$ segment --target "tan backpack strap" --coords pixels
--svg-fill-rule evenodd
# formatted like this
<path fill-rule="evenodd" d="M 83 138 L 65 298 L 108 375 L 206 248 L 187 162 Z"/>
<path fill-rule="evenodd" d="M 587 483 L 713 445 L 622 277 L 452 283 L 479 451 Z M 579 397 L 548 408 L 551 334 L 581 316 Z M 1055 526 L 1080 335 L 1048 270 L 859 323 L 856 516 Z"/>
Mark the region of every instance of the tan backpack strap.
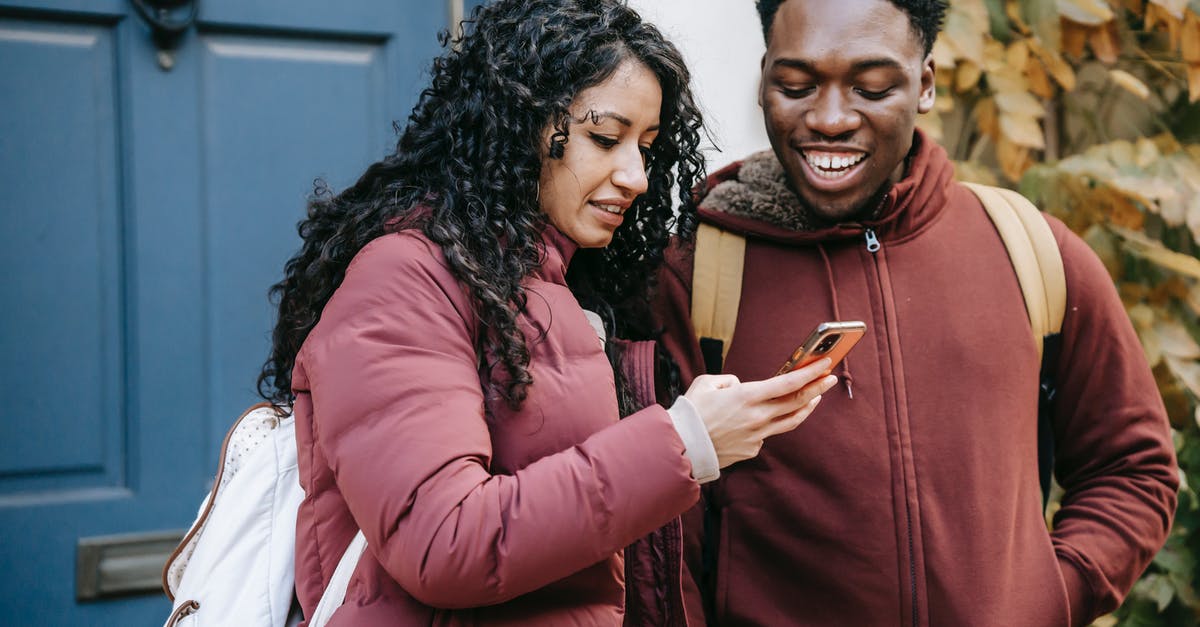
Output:
<path fill-rule="evenodd" d="M 722 360 L 728 352 L 736 324 L 742 284 L 745 246 L 745 239 L 741 236 L 707 224 L 701 224 L 697 232 L 693 270 L 692 293 L 692 320 L 698 338 L 710 338 L 722 341 Z"/>
<path fill-rule="evenodd" d="M 1061 332 L 1066 302 L 1066 283 L 1061 255 L 1052 231 L 1039 210 L 1027 199 L 1014 191 L 977 184 L 965 183 L 979 198 L 1004 242 L 1021 287 L 1040 359 L 1043 351 L 1043 336 Z"/>

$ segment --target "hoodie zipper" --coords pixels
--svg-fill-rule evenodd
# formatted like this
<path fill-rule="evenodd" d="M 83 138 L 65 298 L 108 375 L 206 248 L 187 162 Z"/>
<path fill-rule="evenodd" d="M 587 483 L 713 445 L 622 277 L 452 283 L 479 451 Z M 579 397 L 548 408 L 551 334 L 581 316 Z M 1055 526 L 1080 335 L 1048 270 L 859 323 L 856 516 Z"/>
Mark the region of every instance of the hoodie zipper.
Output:
<path fill-rule="evenodd" d="M 866 247 L 868 252 L 875 253 L 881 249 L 881 245 L 874 231 L 870 228 L 866 228 L 864 233 L 866 241 Z"/>
<path fill-rule="evenodd" d="M 915 554 L 915 544 L 913 532 L 912 509 L 906 490 L 905 497 L 906 530 L 908 543 L 908 553 L 910 581 L 910 589 L 912 609 L 912 625 L 915 627 L 919 626 L 919 617 L 916 563 Z M 876 234 L 872 228 L 866 227 L 863 232 L 866 243 L 866 250 L 874 255 L 880 250 L 882 246 Z M 876 259 L 876 270 L 878 274 L 878 259 Z M 901 471 L 904 472 L 902 460 L 901 462 Z"/>

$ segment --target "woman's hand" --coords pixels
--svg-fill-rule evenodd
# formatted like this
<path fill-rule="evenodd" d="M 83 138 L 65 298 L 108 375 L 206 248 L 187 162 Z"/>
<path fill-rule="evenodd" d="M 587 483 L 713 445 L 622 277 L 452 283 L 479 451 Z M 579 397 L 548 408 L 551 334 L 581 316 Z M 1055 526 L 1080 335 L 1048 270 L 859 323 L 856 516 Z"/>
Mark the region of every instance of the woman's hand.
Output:
<path fill-rule="evenodd" d="M 819 402 L 822 394 L 836 384 L 837 376 L 820 376 L 831 364 L 826 358 L 799 369 L 759 381 L 741 382 L 734 375 L 703 375 L 696 378 L 684 396 L 690 401 L 700 415 L 714 446 L 721 468 L 757 456 L 766 438 L 795 429 L 808 417 Z"/>

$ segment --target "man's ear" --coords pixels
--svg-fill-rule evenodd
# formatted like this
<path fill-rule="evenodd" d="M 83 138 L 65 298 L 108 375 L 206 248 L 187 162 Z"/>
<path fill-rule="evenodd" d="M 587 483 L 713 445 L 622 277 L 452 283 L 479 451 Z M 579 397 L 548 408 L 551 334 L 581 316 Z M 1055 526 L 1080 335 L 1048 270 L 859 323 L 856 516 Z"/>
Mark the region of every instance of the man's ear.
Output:
<path fill-rule="evenodd" d="M 920 90 L 918 101 L 918 113 L 923 114 L 928 112 L 933 109 L 936 93 L 935 76 L 936 78 L 935 63 L 931 54 L 925 58 L 923 63 L 920 82 Z"/>
<path fill-rule="evenodd" d="M 760 60 L 760 78 L 758 88 L 758 94 L 757 99 L 759 108 L 762 108 L 763 104 L 763 82 L 765 78 L 764 75 L 767 57 L 765 51 Z"/>

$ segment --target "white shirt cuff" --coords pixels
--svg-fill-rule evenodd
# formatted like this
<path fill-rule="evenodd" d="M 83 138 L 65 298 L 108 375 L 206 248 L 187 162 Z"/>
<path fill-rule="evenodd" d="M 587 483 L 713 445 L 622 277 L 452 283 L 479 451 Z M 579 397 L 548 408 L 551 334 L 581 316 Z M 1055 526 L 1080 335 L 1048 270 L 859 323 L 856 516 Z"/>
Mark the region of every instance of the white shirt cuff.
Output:
<path fill-rule="evenodd" d="M 685 446 L 685 454 L 691 463 L 693 478 L 699 483 L 703 484 L 717 479 L 720 475 L 717 453 L 705 426 L 693 404 L 683 396 L 679 396 L 676 401 L 668 411 L 673 425 Z"/>

